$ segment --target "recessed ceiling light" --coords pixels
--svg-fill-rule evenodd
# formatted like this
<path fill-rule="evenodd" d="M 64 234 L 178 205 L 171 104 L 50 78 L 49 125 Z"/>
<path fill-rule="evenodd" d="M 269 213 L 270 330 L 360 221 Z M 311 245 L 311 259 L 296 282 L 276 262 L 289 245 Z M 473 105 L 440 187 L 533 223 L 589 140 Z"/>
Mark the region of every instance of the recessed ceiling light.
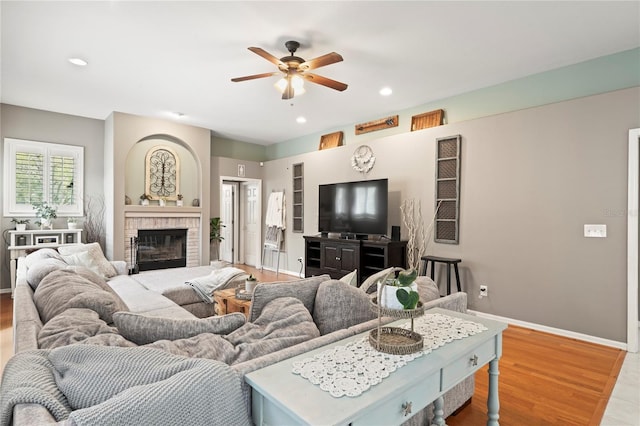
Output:
<path fill-rule="evenodd" d="M 87 61 L 81 58 L 69 58 L 68 61 L 74 65 L 83 67 L 87 65 L 88 63 Z"/>
<path fill-rule="evenodd" d="M 379 91 L 380 95 L 384 96 L 388 96 L 392 94 L 393 92 L 391 88 L 387 87 L 384 87 Z"/>
<path fill-rule="evenodd" d="M 297 118 L 296 117 L 296 122 L 300 124 L 306 123 L 306 121 L 307 121 L 305 117 L 301 116 Z"/>
<path fill-rule="evenodd" d="M 170 112 L 170 115 L 176 118 L 180 119 L 185 117 L 185 114 L 181 112 Z"/>

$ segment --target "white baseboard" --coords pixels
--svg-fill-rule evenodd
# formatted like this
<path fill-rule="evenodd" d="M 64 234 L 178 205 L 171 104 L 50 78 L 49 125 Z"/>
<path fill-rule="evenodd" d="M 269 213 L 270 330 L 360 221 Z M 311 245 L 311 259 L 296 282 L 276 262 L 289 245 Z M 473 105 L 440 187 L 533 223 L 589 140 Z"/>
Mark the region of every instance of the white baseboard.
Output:
<path fill-rule="evenodd" d="M 277 272 L 284 274 L 297 277 L 301 277 L 300 276 L 298 272 L 283 270 L 281 269 Z M 272 272 L 276 272 L 276 269 L 271 267 L 266 267 L 266 266 L 262 268 L 265 270 L 267 270 Z"/>
<path fill-rule="evenodd" d="M 468 310 L 469 313 L 483 318 L 491 319 L 539 331 L 541 331 L 565 337 L 602 345 L 624 350 L 627 350 L 627 344 L 624 342 L 620 342 L 588 335 L 571 331 L 542 325 L 514 319 L 490 314 L 472 310 Z"/>
<path fill-rule="evenodd" d="M 7 293 L 11 293 L 11 288 L 3 288 L 5 289 L 0 289 L 0 294 Z"/>

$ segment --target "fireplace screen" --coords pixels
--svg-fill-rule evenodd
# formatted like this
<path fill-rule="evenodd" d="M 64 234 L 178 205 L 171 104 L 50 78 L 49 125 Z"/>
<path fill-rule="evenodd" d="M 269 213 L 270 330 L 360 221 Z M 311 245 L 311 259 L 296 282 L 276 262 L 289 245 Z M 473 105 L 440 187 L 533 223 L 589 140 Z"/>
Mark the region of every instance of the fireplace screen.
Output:
<path fill-rule="evenodd" d="M 137 255 L 138 266 L 140 271 L 181 267 L 186 267 L 187 229 L 154 229 L 152 230 L 138 230 Z"/>

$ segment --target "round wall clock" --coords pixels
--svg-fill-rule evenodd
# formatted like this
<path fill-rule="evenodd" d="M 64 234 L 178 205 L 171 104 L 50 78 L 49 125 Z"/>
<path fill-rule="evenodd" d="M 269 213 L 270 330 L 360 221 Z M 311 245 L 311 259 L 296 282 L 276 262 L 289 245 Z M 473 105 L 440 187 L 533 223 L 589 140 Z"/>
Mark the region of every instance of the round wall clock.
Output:
<path fill-rule="evenodd" d="M 366 173 L 370 171 L 373 167 L 375 163 L 375 157 L 372 150 L 369 146 L 365 145 L 361 145 L 355 150 L 353 155 L 351 159 L 351 164 L 354 169 L 355 170 L 362 173 Z"/>

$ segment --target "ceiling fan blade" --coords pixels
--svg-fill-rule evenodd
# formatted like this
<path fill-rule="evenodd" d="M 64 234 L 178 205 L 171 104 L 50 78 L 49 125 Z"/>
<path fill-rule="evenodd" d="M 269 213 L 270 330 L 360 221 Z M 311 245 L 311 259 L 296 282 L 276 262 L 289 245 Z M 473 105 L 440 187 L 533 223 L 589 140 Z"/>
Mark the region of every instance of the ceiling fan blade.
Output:
<path fill-rule="evenodd" d="M 279 67 L 285 67 L 286 69 L 286 65 L 278 58 L 272 55 L 261 48 L 257 47 L 249 47 L 248 49 L 253 52 L 264 58 Z"/>
<path fill-rule="evenodd" d="M 343 91 L 347 89 L 348 85 L 344 83 L 333 80 L 325 77 L 310 73 L 302 73 L 301 75 L 307 80 L 311 82 L 325 86 L 339 91 Z"/>
<path fill-rule="evenodd" d="M 300 64 L 298 68 L 301 70 L 316 69 L 328 65 L 339 62 L 343 60 L 342 56 L 334 52 L 332 52 L 321 56 L 304 62 Z"/>
<path fill-rule="evenodd" d="M 231 79 L 232 82 L 240 82 L 249 80 L 262 78 L 269 77 L 275 75 L 280 74 L 280 72 L 271 72 L 269 73 L 265 73 L 234 78 Z"/>

